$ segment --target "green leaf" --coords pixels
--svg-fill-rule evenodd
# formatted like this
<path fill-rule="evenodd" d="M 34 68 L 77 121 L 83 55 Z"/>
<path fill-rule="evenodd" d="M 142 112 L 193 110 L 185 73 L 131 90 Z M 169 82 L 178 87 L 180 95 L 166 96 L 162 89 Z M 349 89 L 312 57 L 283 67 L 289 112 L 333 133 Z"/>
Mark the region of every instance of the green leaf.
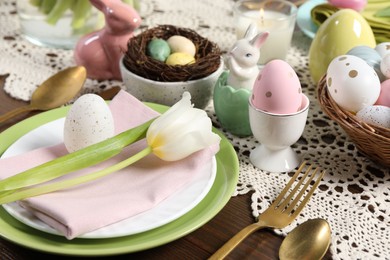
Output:
<path fill-rule="evenodd" d="M 43 0 L 38 3 L 40 3 L 39 8 L 39 9 L 42 13 L 47 14 L 51 12 L 51 11 L 54 7 L 56 3 L 56 0 Z"/>
<path fill-rule="evenodd" d="M 150 125 L 155 119 L 150 120 L 150 121 L 121 133 L 113 137 L 103 141 L 57 158 L 53 160 L 40 165 L 0 181 L 0 196 L 3 196 L 13 191 L 48 181 L 64 175 L 71 172 L 91 166 L 106 160 L 120 153 L 123 148 L 134 142 L 144 138 Z"/>
<path fill-rule="evenodd" d="M 91 10 L 91 5 L 89 1 L 82 1 L 78 0 L 80 1 L 75 1 L 72 7 L 73 12 L 73 16 L 71 26 L 72 24 L 73 29 L 78 29 L 84 26 L 85 26 L 86 21 L 89 17 Z"/>
<path fill-rule="evenodd" d="M 31 5 L 39 7 L 41 4 L 42 0 L 29 0 L 29 2 Z"/>
<path fill-rule="evenodd" d="M 55 5 L 53 6 L 48 14 L 46 19 L 47 23 L 54 25 L 56 24 L 58 20 L 62 17 L 67 10 L 71 8 L 72 5 L 74 0 L 56 0 Z M 81 0 L 83 1 L 85 0 Z"/>
<path fill-rule="evenodd" d="M 41 186 L 23 189 L 17 190 L 13 192 L 6 191 L 5 193 L 0 192 L 0 205 L 3 204 L 36 196 L 51 192 L 68 188 L 85 183 L 89 182 L 108 175 L 113 172 L 120 170 L 141 159 L 152 152 L 152 148 L 148 146 L 144 149 L 136 154 L 127 159 L 116 164 L 96 172 L 86 175 L 75 178 L 62 181 L 56 182 Z"/>
<path fill-rule="evenodd" d="M 376 17 L 390 17 L 390 5 L 389 7 L 382 9 L 378 11 L 373 15 Z"/>

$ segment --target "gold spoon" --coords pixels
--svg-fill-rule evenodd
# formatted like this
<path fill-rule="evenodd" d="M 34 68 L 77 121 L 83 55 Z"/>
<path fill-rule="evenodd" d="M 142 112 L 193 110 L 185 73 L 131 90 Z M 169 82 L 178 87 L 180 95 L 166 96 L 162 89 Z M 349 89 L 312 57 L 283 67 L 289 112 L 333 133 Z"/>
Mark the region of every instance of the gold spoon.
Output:
<path fill-rule="evenodd" d="M 86 69 L 82 65 L 68 68 L 57 73 L 52 76 L 45 81 L 36 89 L 32 95 L 31 100 L 29 105 L 17 108 L 7 113 L 0 116 L 0 123 L 5 121 L 21 113 L 36 110 L 49 110 L 61 106 L 65 104 L 75 97 L 82 87 L 86 79 Z"/>
<path fill-rule="evenodd" d="M 330 227 L 327 221 L 323 219 L 311 219 L 300 225 L 287 235 L 283 241 L 279 250 L 279 256 L 280 260 L 284 260 L 286 259 L 293 260 L 297 259 L 302 260 L 309 259 L 311 260 L 322 259 L 326 253 L 330 244 L 331 238 L 331 232 Z"/>

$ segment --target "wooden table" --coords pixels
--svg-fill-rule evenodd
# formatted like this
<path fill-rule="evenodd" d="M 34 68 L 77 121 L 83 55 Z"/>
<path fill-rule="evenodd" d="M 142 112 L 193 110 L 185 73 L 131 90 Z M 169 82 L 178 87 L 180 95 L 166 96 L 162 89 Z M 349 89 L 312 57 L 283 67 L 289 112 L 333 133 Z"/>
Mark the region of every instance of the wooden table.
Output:
<path fill-rule="evenodd" d="M 250 194 L 246 194 L 231 198 L 227 205 L 209 222 L 194 232 L 184 237 L 172 242 L 159 247 L 137 253 L 106 257 L 108 259 L 206 259 L 235 234 L 241 229 L 254 221 L 251 212 L 250 205 L 251 201 Z M 230 254 L 228 259 L 278 259 L 278 250 L 283 238 L 276 235 L 270 230 L 263 230 L 251 235 Z M 17 245 L 0 237 L 0 260 L 41 259 L 46 257 L 51 260 L 54 256 Z M 4 92 L 2 88 L 5 76 L 0 76 L 0 115 L 15 108 L 26 105 L 26 102 L 19 101 L 10 97 Z M 32 112 L 7 121 L 0 125 L 0 132 L 22 120 L 37 113 L 38 112 Z M 56 256 L 55 259 L 76 259 L 73 257 Z M 324 259 L 332 259 L 330 252 L 328 251 Z"/>

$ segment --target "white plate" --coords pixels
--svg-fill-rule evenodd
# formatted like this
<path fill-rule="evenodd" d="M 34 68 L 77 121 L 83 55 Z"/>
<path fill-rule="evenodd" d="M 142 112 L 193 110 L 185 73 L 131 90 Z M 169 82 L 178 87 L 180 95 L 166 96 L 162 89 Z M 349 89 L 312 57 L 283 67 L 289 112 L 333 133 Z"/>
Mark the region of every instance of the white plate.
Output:
<path fill-rule="evenodd" d="M 202 177 L 194 180 L 153 208 L 135 216 L 122 221 L 79 236 L 81 238 L 107 238 L 118 237 L 136 234 L 156 228 L 168 223 L 180 217 L 195 207 L 207 194 L 211 188 L 216 176 L 216 161 L 214 156 L 212 161 L 204 167 L 211 174 L 201 174 Z M 31 131 L 16 141 L 3 153 L 2 158 L 20 154 L 41 147 L 55 145 L 63 141 L 63 131 L 64 117 L 43 125 Z M 57 231 L 38 219 L 15 202 L 3 205 L 6 211 L 15 218 L 28 225 L 39 230 L 53 234 L 60 235 Z"/>
<path fill-rule="evenodd" d="M 328 2 L 325 0 L 309 0 L 300 6 L 297 13 L 297 23 L 298 27 L 302 30 L 304 34 L 313 39 L 318 29 L 318 26 L 314 24 L 311 18 L 311 11 L 315 6 Z"/>

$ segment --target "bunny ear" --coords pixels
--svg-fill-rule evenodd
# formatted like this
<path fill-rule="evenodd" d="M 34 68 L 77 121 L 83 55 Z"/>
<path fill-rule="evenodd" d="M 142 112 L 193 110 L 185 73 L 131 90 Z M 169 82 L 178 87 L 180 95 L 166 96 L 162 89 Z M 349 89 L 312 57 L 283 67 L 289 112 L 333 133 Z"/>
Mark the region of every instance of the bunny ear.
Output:
<path fill-rule="evenodd" d="M 266 32 L 262 32 L 256 35 L 250 42 L 251 45 L 257 47 L 255 48 L 260 48 L 264 43 L 268 37 L 269 36 L 269 32 L 265 31 Z"/>
<path fill-rule="evenodd" d="M 253 38 L 256 34 L 257 32 L 257 28 L 255 24 L 253 23 L 251 23 L 248 27 L 245 33 L 244 38 L 249 40 Z"/>

